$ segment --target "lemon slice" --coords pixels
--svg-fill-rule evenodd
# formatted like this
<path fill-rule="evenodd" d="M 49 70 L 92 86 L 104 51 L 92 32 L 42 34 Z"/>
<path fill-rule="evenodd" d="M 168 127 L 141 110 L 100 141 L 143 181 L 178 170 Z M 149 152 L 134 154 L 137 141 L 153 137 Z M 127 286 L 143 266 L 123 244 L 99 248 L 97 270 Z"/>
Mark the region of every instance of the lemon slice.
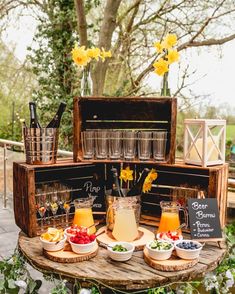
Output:
<path fill-rule="evenodd" d="M 54 242 L 56 242 L 60 240 L 60 232 L 57 232 L 53 237 L 51 241 Z"/>
<path fill-rule="evenodd" d="M 41 235 L 42 239 L 47 241 L 51 242 L 52 238 L 52 236 L 48 233 L 47 232 Z"/>

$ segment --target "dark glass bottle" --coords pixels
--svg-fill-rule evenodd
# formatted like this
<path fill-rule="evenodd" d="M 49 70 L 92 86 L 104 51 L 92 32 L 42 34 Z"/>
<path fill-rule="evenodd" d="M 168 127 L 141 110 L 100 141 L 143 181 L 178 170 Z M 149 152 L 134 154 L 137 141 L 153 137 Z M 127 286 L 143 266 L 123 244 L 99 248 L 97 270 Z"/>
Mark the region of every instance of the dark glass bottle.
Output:
<path fill-rule="evenodd" d="M 113 183 L 112 187 L 111 196 L 120 197 L 124 197 L 124 195 L 120 187 L 120 184 L 119 183 L 117 170 L 116 168 L 112 168 L 111 170 L 113 178 Z"/>
<path fill-rule="evenodd" d="M 55 115 L 48 125 L 47 126 L 46 128 L 59 128 L 61 119 L 66 107 L 66 103 L 62 102 L 61 102 L 57 111 Z"/>
<path fill-rule="evenodd" d="M 30 118 L 30 128 L 41 128 L 40 124 L 37 117 L 36 108 L 36 104 L 33 102 L 29 102 Z"/>
<path fill-rule="evenodd" d="M 144 182 L 147 176 L 150 171 L 148 168 L 145 168 L 142 173 L 136 184 L 128 191 L 127 196 L 134 196 L 141 195 Z"/>

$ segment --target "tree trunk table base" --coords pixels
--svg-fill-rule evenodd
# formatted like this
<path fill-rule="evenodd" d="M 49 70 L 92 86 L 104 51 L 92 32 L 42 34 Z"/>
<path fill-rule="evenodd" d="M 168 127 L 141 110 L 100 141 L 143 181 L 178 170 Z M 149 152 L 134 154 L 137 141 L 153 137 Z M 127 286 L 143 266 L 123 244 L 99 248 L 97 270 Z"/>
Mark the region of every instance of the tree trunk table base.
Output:
<path fill-rule="evenodd" d="M 189 260 L 182 259 L 177 256 L 173 254 L 169 259 L 160 261 L 159 260 L 155 260 L 150 257 L 146 248 L 145 248 L 143 252 L 144 254 L 144 259 L 147 264 L 152 267 L 158 270 L 163 271 L 170 272 L 184 270 L 188 269 L 194 266 L 198 263 L 199 259 L 195 259 Z"/>
<path fill-rule="evenodd" d="M 43 250 L 43 254 L 49 259 L 56 262 L 67 263 L 81 262 L 84 261 L 88 260 L 96 256 L 99 248 L 98 245 L 98 243 L 91 252 L 82 254 L 77 254 L 72 251 L 70 244 L 66 244 L 69 248 L 69 250 L 64 250 L 54 251 L 49 251 Z"/>
<path fill-rule="evenodd" d="M 100 247 L 97 255 L 93 258 L 86 261 L 75 263 L 60 263 L 52 261 L 44 256 L 41 244 L 39 241 L 38 237 L 30 238 L 21 232 L 19 235 L 19 248 L 30 264 L 37 268 L 41 272 L 57 274 L 60 275 L 66 279 L 72 281 L 76 279 L 80 281 L 87 281 L 88 283 L 93 281 L 102 283 L 109 287 L 125 290 L 138 290 L 156 287 L 167 283 L 181 280 L 184 281 L 200 277 L 209 271 L 215 269 L 223 257 L 227 249 L 220 249 L 216 243 L 208 244 L 204 246 L 200 256 L 199 261 L 196 265 L 186 270 L 171 272 L 166 272 L 154 269 L 144 262 L 143 251 L 138 251 L 134 252 L 132 258 L 126 262 L 117 262 L 113 261 L 108 257 L 106 249 Z"/>

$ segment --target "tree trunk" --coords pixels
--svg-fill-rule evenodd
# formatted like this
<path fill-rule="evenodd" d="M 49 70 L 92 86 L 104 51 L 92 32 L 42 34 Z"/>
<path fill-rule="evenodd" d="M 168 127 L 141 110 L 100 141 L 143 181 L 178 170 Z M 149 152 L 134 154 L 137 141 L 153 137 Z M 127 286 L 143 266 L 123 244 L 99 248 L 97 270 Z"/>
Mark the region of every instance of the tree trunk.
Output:
<path fill-rule="evenodd" d="M 99 41 L 98 46 L 99 48 L 103 48 L 108 51 L 111 47 L 112 36 L 114 31 L 116 27 L 116 20 L 118 9 L 122 0 L 107 0 L 106 6 L 104 12 L 104 17 L 99 36 Z M 93 95 L 98 96 L 102 95 L 104 90 L 104 86 L 106 74 L 108 66 L 110 59 L 108 59 L 104 61 L 105 62 L 99 61 L 95 66 L 95 67 L 93 75 Z"/>
<path fill-rule="evenodd" d="M 76 11 L 78 27 L 78 29 L 80 40 L 80 46 L 87 46 L 87 26 L 86 17 L 85 13 L 83 0 L 74 0 Z"/>

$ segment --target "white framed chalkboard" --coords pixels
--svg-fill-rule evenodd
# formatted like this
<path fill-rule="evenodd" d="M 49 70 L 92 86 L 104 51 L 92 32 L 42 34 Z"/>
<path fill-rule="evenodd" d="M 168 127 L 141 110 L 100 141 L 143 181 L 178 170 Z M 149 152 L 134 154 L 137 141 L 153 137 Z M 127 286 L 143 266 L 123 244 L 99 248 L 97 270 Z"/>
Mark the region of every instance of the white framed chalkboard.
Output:
<path fill-rule="evenodd" d="M 201 199 L 189 198 L 188 201 L 189 220 L 190 226 L 191 238 L 199 240 L 211 240 L 209 239 L 218 240 L 222 240 L 222 233 L 219 216 L 218 206 L 216 198 L 211 198 Z"/>

